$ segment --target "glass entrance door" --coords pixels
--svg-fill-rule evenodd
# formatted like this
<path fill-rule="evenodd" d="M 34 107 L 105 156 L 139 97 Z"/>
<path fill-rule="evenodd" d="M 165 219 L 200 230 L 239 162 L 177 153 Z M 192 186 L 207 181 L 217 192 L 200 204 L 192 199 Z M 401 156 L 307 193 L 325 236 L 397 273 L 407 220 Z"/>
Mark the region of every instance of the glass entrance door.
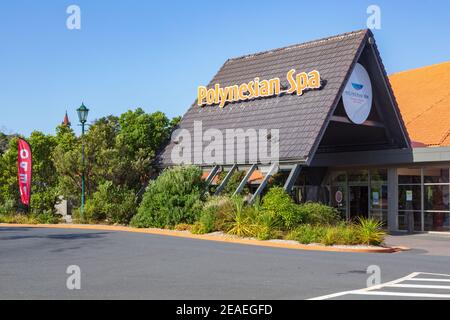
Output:
<path fill-rule="evenodd" d="M 369 186 L 349 186 L 349 202 L 350 206 L 349 207 L 350 219 L 353 220 L 357 219 L 358 217 L 367 218 L 369 217 Z"/>

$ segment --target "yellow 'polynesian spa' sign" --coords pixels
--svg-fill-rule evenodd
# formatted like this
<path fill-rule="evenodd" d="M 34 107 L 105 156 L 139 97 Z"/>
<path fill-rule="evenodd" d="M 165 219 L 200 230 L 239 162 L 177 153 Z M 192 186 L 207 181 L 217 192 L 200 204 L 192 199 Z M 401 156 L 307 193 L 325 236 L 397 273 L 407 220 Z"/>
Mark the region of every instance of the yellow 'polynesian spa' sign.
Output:
<path fill-rule="evenodd" d="M 306 89 L 320 89 L 321 85 L 321 79 L 319 71 L 314 70 L 308 73 L 302 72 L 295 75 L 296 71 L 295 69 L 291 69 L 287 74 L 287 80 L 290 87 L 286 90 L 282 90 L 281 86 L 281 82 L 279 78 L 275 78 L 268 80 L 261 80 L 257 78 L 247 83 L 225 87 L 224 88 L 217 84 L 212 88 L 208 89 L 207 87 L 203 86 L 198 87 L 198 106 L 209 105 L 218 105 L 223 108 L 227 102 L 235 102 L 248 100 L 261 97 L 269 97 L 279 95 L 280 93 L 284 93 L 302 95 Z"/>

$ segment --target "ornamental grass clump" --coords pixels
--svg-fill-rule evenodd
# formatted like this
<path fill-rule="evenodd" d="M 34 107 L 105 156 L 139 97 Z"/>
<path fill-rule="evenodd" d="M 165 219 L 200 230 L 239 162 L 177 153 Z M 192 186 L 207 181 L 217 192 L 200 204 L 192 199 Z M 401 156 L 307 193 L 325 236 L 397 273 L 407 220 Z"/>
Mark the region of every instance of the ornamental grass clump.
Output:
<path fill-rule="evenodd" d="M 382 225 L 379 221 L 372 219 L 359 219 L 358 224 L 346 223 L 342 222 L 334 226 L 327 225 L 327 226 L 312 225 L 306 224 L 298 227 L 287 235 L 285 239 L 298 241 L 303 244 L 320 244 L 328 246 L 339 245 L 369 245 L 378 246 L 382 244 L 384 240 L 385 233 L 382 229 Z"/>
<path fill-rule="evenodd" d="M 215 228 L 216 223 L 216 219 L 215 212 L 211 210 L 204 210 L 201 214 L 200 218 L 199 219 L 193 226 L 191 230 L 192 234 L 205 234 L 210 233 L 217 230 Z"/>
<path fill-rule="evenodd" d="M 383 229 L 383 224 L 381 221 L 374 219 L 359 218 L 358 221 L 357 227 L 356 227 L 358 231 L 359 241 L 361 244 L 378 246 L 382 244 L 387 233 Z"/>
<path fill-rule="evenodd" d="M 246 207 L 243 197 L 236 196 L 231 199 L 233 204 L 232 210 L 226 214 L 224 218 L 224 222 L 223 226 L 228 234 L 243 237 L 255 237 L 257 233 L 257 228 L 256 224 L 254 220 L 254 212 Z"/>

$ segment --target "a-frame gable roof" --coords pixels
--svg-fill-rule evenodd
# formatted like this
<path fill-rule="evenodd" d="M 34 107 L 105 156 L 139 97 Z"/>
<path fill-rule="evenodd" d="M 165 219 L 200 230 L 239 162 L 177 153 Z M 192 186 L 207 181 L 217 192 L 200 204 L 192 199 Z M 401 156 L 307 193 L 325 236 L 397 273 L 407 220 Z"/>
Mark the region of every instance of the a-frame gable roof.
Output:
<path fill-rule="evenodd" d="M 316 151 L 336 106 L 340 99 L 343 90 L 353 68 L 373 34 L 368 30 L 361 30 L 315 41 L 228 60 L 221 68 L 209 84 L 207 88 L 212 88 L 215 84 L 219 84 L 223 87 L 250 82 L 256 77 L 263 79 L 280 78 L 283 86 L 287 86 L 286 73 L 291 69 L 295 69 L 300 72 L 319 71 L 324 82 L 324 86 L 319 90 L 308 91 L 301 96 L 293 95 L 281 95 L 268 98 L 229 103 L 223 109 L 217 106 L 201 107 L 194 103 L 183 117 L 178 127 L 194 133 L 194 121 L 202 121 L 203 131 L 212 128 L 224 131 L 228 129 L 279 129 L 279 151 L 280 161 L 292 161 L 309 163 Z M 164 166 L 172 165 L 171 152 L 175 144 L 171 141 L 160 154 L 158 160 Z M 238 146 L 237 154 L 246 152 L 246 145 Z M 195 154 L 203 150 L 192 148 L 192 160 Z M 383 66 L 383 78 L 387 78 Z"/>

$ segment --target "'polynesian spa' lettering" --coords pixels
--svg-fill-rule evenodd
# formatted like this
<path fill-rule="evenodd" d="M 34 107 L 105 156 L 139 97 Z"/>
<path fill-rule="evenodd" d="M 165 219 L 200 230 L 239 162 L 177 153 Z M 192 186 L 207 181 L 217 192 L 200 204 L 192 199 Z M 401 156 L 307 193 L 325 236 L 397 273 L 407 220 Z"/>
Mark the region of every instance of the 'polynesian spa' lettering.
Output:
<path fill-rule="evenodd" d="M 220 84 L 215 84 L 213 88 L 208 89 L 207 87 L 203 86 L 198 87 L 198 106 L 209 105 L 218 105 L 223 108 L 227 102 L 237 102 L 262 97 L 268 97 L 278 95 L 282 92 L 281 87 L 281 82 L 279 78 L 274 78 L 267 80 L 261 80 L 257 77 L 252 81 L 240 85 L 236 85 L 225 87 L 221 87 Z M 290 87 L 284 93 L 302 95 L 306 89 L 319 89 L 321 86 L 321 79 L 319 71 L 314 70 L 308 73 L 304 72 L 295 74 L 296 70 L 292 68 L 287 74 L 287 80 Z"/>

